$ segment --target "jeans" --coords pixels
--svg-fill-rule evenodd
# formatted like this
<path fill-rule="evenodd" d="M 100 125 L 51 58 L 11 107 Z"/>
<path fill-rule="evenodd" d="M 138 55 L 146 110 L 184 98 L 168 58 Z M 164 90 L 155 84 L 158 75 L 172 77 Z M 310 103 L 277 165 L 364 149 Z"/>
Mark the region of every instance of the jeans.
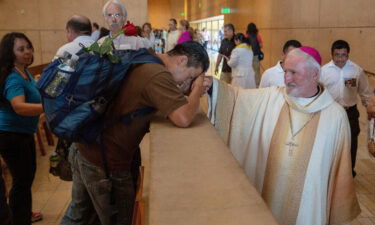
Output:
<path fill-rule="evenodd" d="M 31 225 L 32 197 L 31 187 L 34 179 L 36 168 L 36 159 L 34 135 L 0 131 L 0 153 L 8 166 L 12 179 L 12 186 L 9 195 L 9 204 L 12 214 L 12 218 L 14 225 Z"/>
<path fill-rule="evenodd" d="M 102 168 L 96 166 L 86 160 L 76 149 L 72 148 L 69 154 L 69 160 L 71 164 L 73 176 L 72 199 L 70 204 L 61 222 L 62 225 L 87 225 L 96 216 L 99 218 L 101 225 L 130 225 L 132 216 L 135 194 L 132 178 L 130 171 L 124 171 L 111 173 L 111 179 L 107 179 L 105 172 Z M 114 198 L 114 202 L 110 201 Z"/>

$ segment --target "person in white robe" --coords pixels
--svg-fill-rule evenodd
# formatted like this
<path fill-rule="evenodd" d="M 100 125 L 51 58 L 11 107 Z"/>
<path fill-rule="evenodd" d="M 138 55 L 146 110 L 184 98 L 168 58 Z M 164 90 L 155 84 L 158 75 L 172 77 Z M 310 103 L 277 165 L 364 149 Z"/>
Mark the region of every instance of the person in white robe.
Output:
<path fill-rule="evenodd" d="M 268 69 L 262 74 L 260 83 L 259 88 L 261 88 L 273 86 L 285 86 L 284 79 L 284 74 L 283 63 L 288 52 L 295 48 L 298 48 L 302 46 L 300 42 L 296 40 L 288 40 L 284 45 L 282 51 L 281 60 L 279 60 L 275 66 Z"/>
<path fill-rule="evenodd" d="M 217 80 L 213 81 L 212 95 L 209 101 L 209 116 L 219 134 L 228 145 L 230 150 L 238 161 L 271 210 L 280 225 L 328 225 L 349 223 L 359 215 L 360 209 L 355 192 L 351 169 L 350 142 L 350 132 L 349 123 L 344 109 L 334 100 L 326 89 L 318 83 L 320 72 L 321 59 L 319 53 L 311 47 L 304 46 L 293 50 L 287 55 L 284 66 L 286 87 L 273 87 L 258 89 L 244 89 L 233 87 Z"/>
<path fill-rule="evenodd" d="M 224 58 L 226 58 L 228 64 L 232 69 L 232 81 L 231 83 L 233 86 L 245 88 L 245 89 L 256 88 L 255 79 L 255 73 L 252 66 L 253 58 L 253 52 L 249 43 L 249 39 L 245 37 L 242 33 L 237 33 L 234 37 L 234 41 L 236 45 L 235 49 L 231 53 L 230 57 L 223 55 Z"/>

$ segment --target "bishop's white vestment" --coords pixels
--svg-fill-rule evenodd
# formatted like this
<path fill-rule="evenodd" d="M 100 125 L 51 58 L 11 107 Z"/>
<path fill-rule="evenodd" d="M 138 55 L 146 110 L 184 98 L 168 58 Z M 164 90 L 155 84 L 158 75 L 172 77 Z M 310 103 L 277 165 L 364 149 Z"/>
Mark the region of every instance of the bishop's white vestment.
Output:
<path fill-rule="evenodd" d="M 309 100 L 293 98 L 288 96 L 285 91 L 285 87 L 272 87 L 261 89 L 244 89 L 236 88 L 214 79 L 212 96 L 209 100 L 209 117 L 220 135 L 228 145 L 231 151 L 263 198 L 280 224 L 285 225 L 311 225 L 340 224 L 349 223 L 360 213 L 360 209 L 355 192 L 351 170 L 350 141 L 350 130 L 348 121 L 345 111 L 321 85 L 319 95 Z"/>

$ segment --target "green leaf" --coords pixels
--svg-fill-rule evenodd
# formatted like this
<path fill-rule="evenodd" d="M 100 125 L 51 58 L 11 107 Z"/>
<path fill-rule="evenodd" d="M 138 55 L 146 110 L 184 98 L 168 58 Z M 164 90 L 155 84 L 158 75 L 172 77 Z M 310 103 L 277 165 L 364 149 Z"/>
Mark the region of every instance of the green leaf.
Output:
<path fill-rule="evenodd" d="M 113 39 L 108 37 L 103 41 L 103 42 L 101 46 L 102 46 L 105 45 L 103 46 L 112 45 Z"/>
<path fill-rule="evenodd" d="M 120 60 L 116 55 L 108 54 L 108 56 L 107 54 L 108 58 L 111 62 L 116 64 L 120 62 Z"/>
<path fill-rule="evenodd" d="M 112 44 L 113 39 L 111 38 L 106 38 L 100 47 L 100 50 L 99 51 L 101 55 L 105 55 L 110 53 L 113 49 Z"/>
<path fill-rule="evenodd" d="M 110 53 L 111 52 L 113 48 L 112 49 L 112 45 L 106 45 L 102 44 L 100 47 L 100 51 L 99 51 L 101 55 L 105 55 Z"/>
<path fill-rule="evenodd" d="M 99 53 L 100 47 L 98 43 L 96 42 L 94 43 L 90 46 L 91 50 L 91 51 Z"/>

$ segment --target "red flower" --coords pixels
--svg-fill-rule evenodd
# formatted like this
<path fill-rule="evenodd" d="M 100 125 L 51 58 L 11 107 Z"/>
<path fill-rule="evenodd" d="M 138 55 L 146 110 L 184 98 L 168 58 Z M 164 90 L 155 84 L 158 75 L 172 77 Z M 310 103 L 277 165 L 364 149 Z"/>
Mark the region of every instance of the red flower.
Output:
<path fill-rule="evenodd" d="M 137 35 L 138 31 L 137 33 L 137 28 L 133 25 L 134 24 L 129 22 L 131 21 L 127 21 L 127 22 L 122 28 L 123 31 L 124 29 L 124 34 L 127 36 L 139 36 Z"/>

